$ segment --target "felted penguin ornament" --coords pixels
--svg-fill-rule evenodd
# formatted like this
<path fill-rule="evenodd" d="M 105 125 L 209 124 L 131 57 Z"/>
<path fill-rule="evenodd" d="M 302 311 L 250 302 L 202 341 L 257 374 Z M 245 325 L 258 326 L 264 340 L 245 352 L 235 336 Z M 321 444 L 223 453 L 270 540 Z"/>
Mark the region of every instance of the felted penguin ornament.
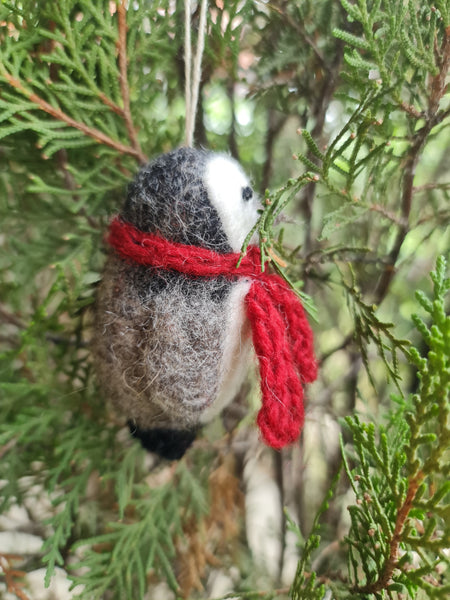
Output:
<path fill-rule="evenodd" d="M 257 419 L 264 441 L 274 448 L 280 448 L 297 440 L 303 423 L 303 385 L 316 378 L 312 333 L 299 300 L 281 277 L 262 270 L 258 246 L 250 246 L 238 266 L 242 244 L 257 219 L 258 203 L 247 177 L 238 163 L 228 156 L 189 148 L 181 148 L 159 157 L 141 169 L 129 187 L 126 202 L 120 214 L 111 222 L 107 240 L 111 248 L 99 289 L 95 312 L 94 351 L 98 376 L 106 397 L 110 398 L 118 414 L 126 418 L 131 432 L 149 450 L 169 459 L 179 459 L 193 441 L 200 427 L 219 413 L 236 395 L 246 374 L 253 344 L 260 365 L 262 406 Z"/>

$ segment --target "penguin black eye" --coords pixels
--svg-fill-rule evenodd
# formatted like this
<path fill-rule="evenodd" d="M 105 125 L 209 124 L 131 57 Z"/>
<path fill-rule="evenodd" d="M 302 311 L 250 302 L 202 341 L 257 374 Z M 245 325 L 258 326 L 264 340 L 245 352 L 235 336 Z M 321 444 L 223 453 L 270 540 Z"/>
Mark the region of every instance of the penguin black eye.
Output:
<path fill-rule="evenodd" d="M 247 186 L 243 188 L 242 189 L 242 199 L 245 201 L 249 201 L 253 196 L 253 191 L 251 187 Z"/>

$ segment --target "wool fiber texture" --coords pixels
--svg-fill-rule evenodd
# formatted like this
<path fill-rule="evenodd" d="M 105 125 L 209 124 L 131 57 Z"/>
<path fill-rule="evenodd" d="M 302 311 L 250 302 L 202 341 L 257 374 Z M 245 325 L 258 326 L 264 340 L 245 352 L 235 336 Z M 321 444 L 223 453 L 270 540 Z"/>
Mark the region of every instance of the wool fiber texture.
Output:
<path fill-rule="evenodd" d="M 105 396 L 110 399 L 117 413 L 139 431 L 163 430 L 183 432 L 194 431 L 233 399 L 245 377 L 251 349 L 251 335 L 245 315 L 243 300 L 250 286 L 248 280 L 233 281 L 225 277 L 194 277 L 171 270 L 139 265 L 110 251 L 96 299 L 93 347 L 98 378 Z M 182 148 L 159 157 L 142 168 L 129 187 L 126 201 L 120 215 L 123 220 L 143 232 L 155 234 L 170 241 L 226 253 L 239 248 L 257 218 L 257 203 L 251 194 L 248 180 L 239 165 L 229 157 L 187 148 Z M 215 171 L 225 172 L 227 181 L 220 180 L 216 186 L 212 175 Z M 225 200 L 230 206 L 219 206 Z"/>
<path fill-rule="evenodd" d="M 303 384 L 313 381 L 316 376 L 316 364 L 313 349 L 312 333 L 299 300 L 286 282 L 277 275 L 262 270 L 260 251 L 257 246 L 249 246 L 244 257 L 237 253 L 220 254 L 207 249 L 173 243 L 160 237 L 142 232 L 117 217 L 111 222 L 108 241 L 122 257 L 150 267 L 173 269 L 190 276 L 225 276 L 235 281 L 237 277 L 251 280 L 251 284 L 245 297 L 246 312 L 252 328 L 253 342 L 260 364 L 262 399 L 262 407 L 258 415 L 258 421 L 264 440 L 271 446 L 278 449 L 296 440 L 303 425 L 304 414 L 303 399 Z"/>

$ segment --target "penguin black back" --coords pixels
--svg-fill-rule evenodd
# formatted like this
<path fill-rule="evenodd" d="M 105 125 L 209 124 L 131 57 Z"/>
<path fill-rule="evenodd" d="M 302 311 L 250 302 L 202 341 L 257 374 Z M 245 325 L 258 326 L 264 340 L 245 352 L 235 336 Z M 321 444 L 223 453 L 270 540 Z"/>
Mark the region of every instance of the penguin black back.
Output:
<path fill-rule="evenodd" d="M 211 153 L 190 148 L 181 148 L 160 156 L 152 162 L 142 168 L 128 188 L 127 200 L 121 212 L 123 218 L 142 231 L 157 234 L 170 241 L 207 248 L 221 253 L 232 252 L 216 208 L 211 203 L 204 181 L 207 160 Z"/>

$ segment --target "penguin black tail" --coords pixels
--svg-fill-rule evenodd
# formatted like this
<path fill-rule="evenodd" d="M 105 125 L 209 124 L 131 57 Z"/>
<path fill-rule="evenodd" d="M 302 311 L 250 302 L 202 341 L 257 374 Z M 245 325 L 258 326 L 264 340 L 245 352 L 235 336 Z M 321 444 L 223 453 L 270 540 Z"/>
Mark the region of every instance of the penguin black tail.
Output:
<path fill-rule="evenodd" d="M 135 438 L 139 439 L 142 445 L 146 450 L 156 453 L 161 457 L 170 460 L 180 460 L 187 450 L 192 444 L 196 437 L 198 429 L 182 430 L 158 428 L 145 430 L 140 428 L 132 421 L 128 421 L 128 425 L 131 433 Z"/>

